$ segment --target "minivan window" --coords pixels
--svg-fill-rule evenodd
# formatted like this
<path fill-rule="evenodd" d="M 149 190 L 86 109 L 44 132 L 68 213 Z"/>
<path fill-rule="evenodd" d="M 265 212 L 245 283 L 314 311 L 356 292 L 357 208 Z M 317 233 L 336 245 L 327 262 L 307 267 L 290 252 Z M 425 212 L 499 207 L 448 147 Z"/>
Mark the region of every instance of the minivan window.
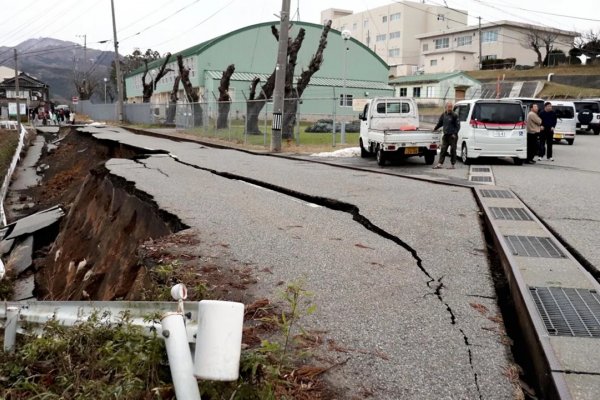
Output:
<path fill-rule="evenodd" d="M 551 108 L 556 112 L 557 118 L 562 119 L 573 119 L 575 116 L 573 107 L 569 106 L 562 106 L 556 105 Z"/>
<path fill-rule="evenodd" d="M 514 124 L 524 121 L 524 113 L 521 104 L 517 103 L 476 103 L 473 112 L 472 119 L 487 123 L 509 123 Z"/>
<path fill-rule="evenodd" d="M 454 110 L 458 115 L 459 121 L 466 121 L 470 110 L 470 105 L 466 104 L 467 105 L 460 105 L 456 106 Z"/>
<path fill-rule="evenodd" d="M 410 105 L 405 102 L 389 102 L 383 103 L 377 103 L 377 113 L 382 114 L 389 114 L 406 113 L 410 113 Z"/>
<path fill-rule="evenodd" d="M 581 102 L 577 102 L 576 104 L 575 102 L 576 112 L 580 112 L 584 110 L 588 110 L 594 113 L 600 113 L 600 103 L 596 102 L 584 102 L 586 103 Z"/>
<path fill-rule="evenodd" d="M 524 106 L 525 104 L 527 112 L 532 108 L 530 107 L 534 104 L 537 104 L 538 106 L 538 110 L 542 110 L 544 106 L 544 101 L 540 100 L 534 100 L 524 99 L 520 99 L 520 100 Z"/>

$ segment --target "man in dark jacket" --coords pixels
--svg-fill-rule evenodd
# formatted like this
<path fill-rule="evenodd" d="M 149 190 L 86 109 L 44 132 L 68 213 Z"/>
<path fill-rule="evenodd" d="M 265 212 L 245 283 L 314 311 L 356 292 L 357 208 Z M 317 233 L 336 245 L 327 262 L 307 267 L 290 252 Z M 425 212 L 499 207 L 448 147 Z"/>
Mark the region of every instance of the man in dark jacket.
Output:
<path fill-rule="evenodd" d="M 553 144 L 554 130 L 557 123 L 557 113 L 553 110 L 550 102 L 546 102 L 543 111 L 541 111 L 539 115 L 542 121 L 542 125 L 543 129 L 541 130 L 540 135 L 538 157 L 538 161 L 541 161 L 545 154 L 548 161 L 554 161 L 552 149 Z"/>
<path fill-rule="evenodd" d="M 460 124 L 458 116 L 453 110 L 453 106 L 452 102 L 446 102 L 446 111 L 440 116 L 439 120 L 434 129 L 436 132 L 441 126 L 443 128 L 442 144 L 438 164 L 432 168 L 437 169 L 442 168 L 449 145 L 451 147 L 451 164 L 450 169 L 453 169 L 456 162 L 456 157 L 457 149 L 456 149 L 458 138 L 458 133 L 460 129 Z"/>

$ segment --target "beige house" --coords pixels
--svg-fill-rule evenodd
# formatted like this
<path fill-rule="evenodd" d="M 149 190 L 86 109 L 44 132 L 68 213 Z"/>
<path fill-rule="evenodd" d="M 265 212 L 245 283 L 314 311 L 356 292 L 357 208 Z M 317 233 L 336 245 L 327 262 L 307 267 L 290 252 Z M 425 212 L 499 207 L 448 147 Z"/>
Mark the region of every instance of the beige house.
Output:
<path fill-rule="evenodd" d="M 455 72 L 451 73 L 422 74 L 409 76 L 402 76 L 390 80 L 389 85 L 393 87 L 395 91 L 395 96 L 402 97 L 410 97 L 420 104 L 434 106 L 443 106 L 446 101 L 455 101 L 472 98 L 481 92 L 481 82 L 461 72 Z"/>
<path fill-rule="evenodd" d="M 14 68 L 10 68 L 5 66 L 1 66 L 0 64 L 0 82 L 1 82 L 6 79 L 13 78 L 15 77 L 15 72 Z"/>
<path fill-rule="evenodd" d="M 552 50 L 561 50 L 567 53 L 573 46 L 574 39 L 579 35 L 577 32 L 567 31 L 503 20 L 493 23 L 481 24 L 481 60 L 489 60 L 515 58 L 517 65 L 533 65 L 537 60 L 537 56 L 533 49 L 527 46 L 528 36 L 532 31 L 540 38 L 552 38 Z M 421 56 L 419 61 L 420 69 L 425 73 L 448 72 L 466 70 L 474 70 L 479 68 L 479 26 L 468 26 L 454 29 L 444 29 L 433 32 L 419 34 L 415 37 L 420 41 Z M 544 48 L 541 55 L 545 54 Z"/>
<path fill-rule="evenodd" d="M 377 54 L 390 65 L 390 74 L 395 76 L 402 75 L 409 75 L 415 73 L 421 60 L 421 45 L 416 36 L 429 32 L 453 29 L 467 25 L 467 13 L 460 10 L 451 10 L 445 7 L 428 4 L 404 1 L 355 13 L 349 10 L 335 9 L 328 9 L 321 12 L 321 23 L 332 19 L 332 27 L 340 31 L 349 30 L 353 38 L 363 43 Z"/>

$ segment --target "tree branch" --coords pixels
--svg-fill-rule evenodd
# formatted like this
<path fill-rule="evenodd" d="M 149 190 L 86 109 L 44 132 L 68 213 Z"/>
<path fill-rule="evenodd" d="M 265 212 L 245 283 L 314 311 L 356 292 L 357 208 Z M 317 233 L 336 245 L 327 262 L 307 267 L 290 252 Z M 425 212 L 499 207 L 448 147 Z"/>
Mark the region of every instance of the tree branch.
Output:
<path fill-rule="evenodd" d="M 313 56 L 308 67 L 308 69 L 302 72 L 298 81 L 297 86 L 296 92 L 298 97 L 301 97 L 303 92 L 309 84 L 311 78 L 320 68 L 323 62 L 323 52 L 326 47 L 327 43 L 327 37 L 329 32 L 331 28 L 331 19 L 324 27 L 322 32 L 317 50 Z"/>
<path fill-rule="evenodd" d="M 167 53 L 167 54 L 163 63 L 158 73 L 154 79 L 153 84 L 154 90 L 155 90 L 158 83 L 167 73 L 173 71 L 172 69 L 166 69 L 166 65 L 167 65 L 171 57 L 171 53 Z"/>
<path fill-rule="evenodd" d="M 260 78 L 256 77 L 251 81 L 251 83 L 249 96 L 249 100 L 253 100 L 255 99 L 256 89 L 257 86 L 260 82 Z"/>
<path fill-rule="evenodd" d="M 219 102 L 231 101 L 231 98 L 229 94 L 230 79 L 235 70 L 234 64 L 230 64 L 227 68 L 222 74 L 222 79 L 221 77 L 219 88 L 218 86 L 219 94 Z"/>

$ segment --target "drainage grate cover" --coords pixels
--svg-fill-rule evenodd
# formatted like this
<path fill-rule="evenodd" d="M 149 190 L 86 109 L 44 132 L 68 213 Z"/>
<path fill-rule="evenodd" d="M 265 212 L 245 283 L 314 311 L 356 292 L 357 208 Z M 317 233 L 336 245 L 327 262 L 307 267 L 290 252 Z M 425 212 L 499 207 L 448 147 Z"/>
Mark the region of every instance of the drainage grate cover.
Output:
<path fill-rule="evenodd" d="M 518 208 L 496 207 L 490 207 L 490 210 L 493 215 L 495 219 L 502 220 L 530 221 L 533 219 L 531 217 L 524 208 Z"/>
<path fill-rule="evenodd" d="M 544 323 L 549 334 L 555 336 L 587 337 L 596 338 L 600 338 L 600 296 L 596 291 L 587 289 L 555 287 L 530 287 L 529 290 L 535 302 L 538 311 Z"/>
<path fill-rule="evenodd" d="M 504 190 L 482 190 L 480 191 L 483 197 L 494 198 L 503 198 L 507 199 L 508 198 L 513 198 L 513 196 L 511 192 Z"/>
<path fill-rule="evenodd" d="M 488 176 L 471 176 L 470 179 L 471 181 L 476 182 L 492 182 L 492 178 Z"/>
<path fill-rule="evenodd" d="M 472 172 L 490 172 L 490 168 L 486 167 L 472 167 Z"/>
<path fill-rule="evenodd" d="M 557 246 L 553 242 L 551 238 L 547 237 L 525 236 L 517 236 L 510 235 L 504 236 L 510 247 L 512 254 L 519 256 L 531 257 L 554 258 L 564 258 L 565 256 Z"/>

